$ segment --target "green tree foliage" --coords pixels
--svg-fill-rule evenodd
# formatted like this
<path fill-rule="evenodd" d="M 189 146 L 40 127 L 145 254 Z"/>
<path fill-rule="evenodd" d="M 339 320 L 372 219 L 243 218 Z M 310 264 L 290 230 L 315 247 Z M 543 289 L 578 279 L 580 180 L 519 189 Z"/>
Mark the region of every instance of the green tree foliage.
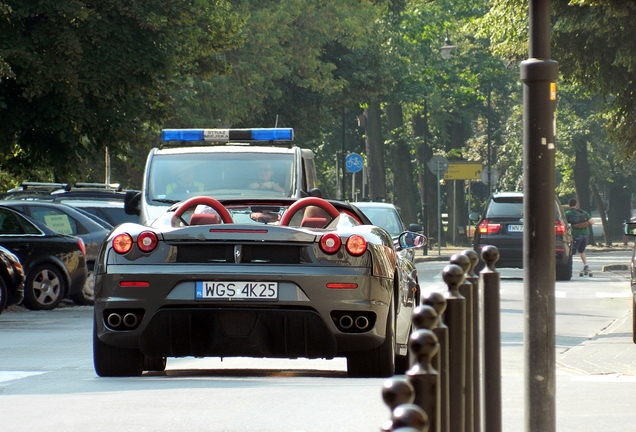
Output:
<path fill-rule="evenodd" d="M 39 0 L 23 1 L 5 0 L 0 3 L 0 149 L 2 153 L 0 168 L 24 176 L 39 170 L 42 177 L 64 179 L 81 174 L 83 162 L 108 146 L 113 154 L 128 155 L 131 143 L 143 143 L 146 132 L 161 124 L 171 111 L 171 92 L 190 77 L 209 77 L 225 70 L 226 66 L 218 53 L 238 44 L 239 15 L 226 0 L 199 0 L 188 2 L 176 0 L 147 0 L 132 2 L 109 0 L 90 2 L 79 0 Z"/>

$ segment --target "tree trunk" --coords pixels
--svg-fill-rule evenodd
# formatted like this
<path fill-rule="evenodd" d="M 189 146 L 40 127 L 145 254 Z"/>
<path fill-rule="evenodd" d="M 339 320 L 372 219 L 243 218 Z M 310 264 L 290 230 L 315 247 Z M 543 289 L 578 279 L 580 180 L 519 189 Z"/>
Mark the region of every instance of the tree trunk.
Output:
<path fill-rule="evenodd" d="M 395 203 L 400 208 L 401 214 L 408 228 L 408 224 L 417 222 L 417 217 L 415 193 L 415 187 L 413 179 L 413 168 L 411 162 L 411 156 L 407 145 L 404 140 L 399 134 L 404 124 L 402 106 L 398 104 L 390 104 L 387 108 L 388 129 L 392 132 L 395 145 L 391 147 L 391 151 L 389 156 L 393 173 L 395 194 Z"/>
<path fill-rule="evenodd" d="M 624 187 L 625 182 L 619 182 L 612 185 L 610 189 L 609 200 L 608 222 L 609 233 L 612 239 L 618 240 L 623 238 L 623 222 L 631 220 L 631 191 Z"/>
<path fill-rule="evenodd" d="M 368 108 L 365 109 L 365 142 L 367 161 L 368 195 L 372 201 L 380 201 L 386 198 L 386 193 L 385 168 L 383 150 L 383 143 L 381 121 L 381 110 L 379 101 L 370 102 Z"/>
<path fill-rule="evenodd" d="M 412 127 L 414 136 L 421 137 L 416 147 L 416 157 L 419 187 L 421 211 L 421 222 L 423 226 L 425 235 L 429 237 L 431 232 L 436 232 L 437 228 L 437 220 L 435 210 L 437 208 L 436 185 L 436 179 L 428 167 L 428 162 L 433 156 L 432 150 L 428 144 L 428 129 L 427 106 L 426 101 L 424 103 L 424 111 L 413 115 L 412 120 Z M 426 245 L 424 250 L 426 254 L 428 250 L 428 245 Z"/>
<path fill-rule="evenodd" d="M 592 189 L 596 205 L 599 211 L 599 215 L 602 223 L 604 235 L 606 246 L 612 246 L 612 242 L 611 237 L 609 234 L 609 225 L 607 221 L 607 217 L 605 211 L 605 206 L 602 200 L 598 189 L 595 184 L 591 184 Z"/>
<path fill-rule="evenodd" d="M 589 212 L 591 210 L 590 201 L 590 175 L 588 158 L 587 143 L 586 139 L 583 137 L 577 137 L 574 141 L 575 155 L 574 176 L 574 180 L 577 198 L 581 209 Z"/>

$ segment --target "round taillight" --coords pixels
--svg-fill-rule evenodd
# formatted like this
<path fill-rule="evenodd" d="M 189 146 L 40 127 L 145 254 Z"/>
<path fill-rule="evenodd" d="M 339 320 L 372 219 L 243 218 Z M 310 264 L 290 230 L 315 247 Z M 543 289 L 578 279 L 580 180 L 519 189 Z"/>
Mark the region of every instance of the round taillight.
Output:
<path fill-rule="evenodd" d="M 128 252 L 132 249 L 133 241 L 132 237 L 126 233 L 117 235 L 112 241 L 112 246 L 115 251 L 120 254 L 124 254 Z"/>
<path fill-rule="evenodd" d="M 346 249 L 350 255 L 359 256 L 363 254 L 367 249 L 367 242 L 365 238 L 359 235 L 353 235 L 347 239 L 346 244 Z"/>
<path fill-rule="evenodd" d="M 150 231 L 146 231 L 139 234 L 137 241 L 137 245 L 140 250 L 147 253 L 152 251 L 156 248 L 158 244 L 158 240 L 157 236 L 154 232 Z"/>
<path fill-rule="evenodd" d="M 320 243 L 320 247 L 322 251 L 328 254 L 334 254 L 338 252 L 341 246 L 341 242 L 340 238 L 337 234 L 333 233 L 328 233 L 321 237 Z"/>

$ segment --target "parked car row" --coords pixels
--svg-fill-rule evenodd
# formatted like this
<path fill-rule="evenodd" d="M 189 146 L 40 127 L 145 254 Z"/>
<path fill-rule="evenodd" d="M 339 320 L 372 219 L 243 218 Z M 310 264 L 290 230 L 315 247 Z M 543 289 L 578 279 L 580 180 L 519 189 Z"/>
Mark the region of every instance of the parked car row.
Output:
<path fill-rule="evenodd" d="M 55 308 L 66 296 L 80 304 L 88 304 L 83 288 L 87 279 L 86 248 L 84 242 L 81 238 L 57 232 L 38 220 L 10 207 L 0 205 L 0 245 L 8 250 L 18 258 L 24 272 L 23 305 L 32 310 L 47 310 Z"/>
<path fill-rule="evenodd" d="M 66 296 L 81 306 L 93 304 L 94 296 L 92 272 L 99 248 L 113 227 L 125 222 L 137 221 L 136 215 L 127 215 L 124 210 L 124 199 L 126 192 L 117 184 L 80 183 L 75 185 L 52 183 L 24 182 L 18 187 L 0 195 L 0 248 L 0 259 L 0 312 L 10 305 L 21 304 L 32 310 L 46 310 L 55 308 Z"/>

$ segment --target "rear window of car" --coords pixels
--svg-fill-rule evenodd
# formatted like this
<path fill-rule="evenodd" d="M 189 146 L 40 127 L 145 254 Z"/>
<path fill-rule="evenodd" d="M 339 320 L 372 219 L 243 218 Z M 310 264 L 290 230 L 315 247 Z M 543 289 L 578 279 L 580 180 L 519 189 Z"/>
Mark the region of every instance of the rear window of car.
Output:
<path fill-rule="evenodd" d="M 491 201 L 488 207 L 486 217 L 517 217 L 521 218 L 523 211 L 523 197 L 494 197 Z"/>
<path fill-rule="evenodd" d="M 516 197 L 496 197 L 491 200 L 488 207 L 485 218 L 507 217 L 514 218 L 522 218 L 523 214 L 523 197 Z M 555 213 L 557 219 L 561 219 L 561 205 L 555 200 Z"/>

